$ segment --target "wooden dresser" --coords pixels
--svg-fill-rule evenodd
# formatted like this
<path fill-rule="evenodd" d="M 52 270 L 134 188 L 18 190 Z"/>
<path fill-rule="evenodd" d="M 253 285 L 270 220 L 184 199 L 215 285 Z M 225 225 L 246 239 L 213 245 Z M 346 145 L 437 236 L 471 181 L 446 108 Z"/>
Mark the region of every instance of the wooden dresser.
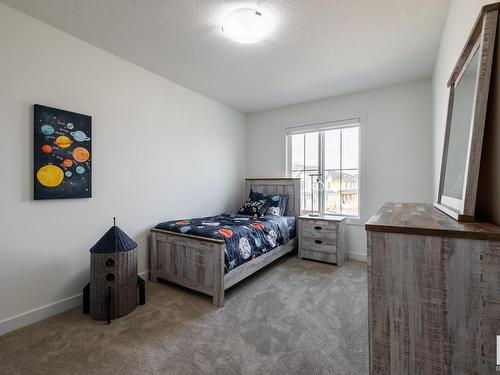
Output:
<path fill-rule="evenodd" d="M 395 375 L 414 374 L 494 374 L 496 369 L 496 335 L 500 333 L 500 227 L 486 223 L 459 223 L 429 204 L 388 203 L 366 223 L 368 246 L 368 271 L 370 374 L 391 374 Z"/>
<path fill-rule="evenodd" d="M 299 247 L 298 255 L 299 259 L 305 258 L 320 261 L 337 264 L 340 268 L 347 259 L 347 253 L 345 247 L 344 235 L 346 222 L 346 217 L 342 216 L 325 216 L 313 217 L 306 215 L 298 217 L 298 225 Z"/>

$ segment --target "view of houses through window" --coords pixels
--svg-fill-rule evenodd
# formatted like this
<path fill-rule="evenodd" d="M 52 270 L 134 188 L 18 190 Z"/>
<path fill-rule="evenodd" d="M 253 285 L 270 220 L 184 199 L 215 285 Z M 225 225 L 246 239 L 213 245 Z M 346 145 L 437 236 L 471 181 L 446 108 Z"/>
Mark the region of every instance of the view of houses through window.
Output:
<path fill-rule="evenodd" d="M 325 130 L 297 132 L 289 133 L 288 148 L 289 174 L 293 177 L 300 177 L 302 181 L 302 188 L 301 205 L 303 212 L 309 213 L 313 211 L 328 214 L 339 214 L 349 216 L 359 216 L 359 122 L 347 125 L 325 127 Z"/>

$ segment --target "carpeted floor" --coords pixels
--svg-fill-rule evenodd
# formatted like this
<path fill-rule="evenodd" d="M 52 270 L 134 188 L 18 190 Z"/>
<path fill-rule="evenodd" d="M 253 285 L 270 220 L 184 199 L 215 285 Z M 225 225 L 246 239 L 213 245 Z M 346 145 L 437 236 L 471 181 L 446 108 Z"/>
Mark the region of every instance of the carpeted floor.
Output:
<path fill-rule="evenodd" d="M 112 322 L 110 326 L 92 320 L 78 309 L 72 310 L 22 329 L 0 337 L 0 374 L 7 374 L 257 374 L 368 374 L 368 362 L 366 264 L 349 260 L 343 268 L 316 262 L 285 257 L 227 291 L 225 308 L 217 309 L 211 305 L 211 298 L 167 283 L 147 283 L 147 304 L 139 307 L 127 316 Z"/>

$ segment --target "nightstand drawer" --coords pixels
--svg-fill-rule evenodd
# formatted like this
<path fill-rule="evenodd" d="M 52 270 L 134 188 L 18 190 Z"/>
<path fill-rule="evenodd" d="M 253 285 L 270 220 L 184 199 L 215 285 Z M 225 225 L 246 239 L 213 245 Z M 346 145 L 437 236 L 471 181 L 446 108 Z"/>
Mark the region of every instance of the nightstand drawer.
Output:
<path fill-rule="evenodd" d="M 323 242 L 327 242 L 333 245 L 335 245 L 337 241 L 337 232 L 328 230 L 326 231 L 318 231 L 308 232 L 302 231 L 302 238 L 307 239 L 317 240 L 321 240 Z"/>
<path fill-rule="evenodd" d="M 337 258 L 337 254 L 335 253 L 327 252 L 323 252 L 311 250 L 304 249 L 302 252 L 304 258 L 331 263 L 338 263 Z"/>
<path fill-rule="evenodd" d="M 320 234 L 331 235 L 332 233 L 336 233 L 336 222 L 329 222 L 322 220 L 301 220 L 301 231 L 304 236 L 309 235 L 316 235 Z"/>
<path fill-rule="evenodd" d="M 316 239 L 312 238 L 302 237 L 301 244 L 303 249 L 311 250 L 323 252 L 336 252 L 336 238 L 329 238 L 331 237 L 321 239 L 316 237 Z"/>

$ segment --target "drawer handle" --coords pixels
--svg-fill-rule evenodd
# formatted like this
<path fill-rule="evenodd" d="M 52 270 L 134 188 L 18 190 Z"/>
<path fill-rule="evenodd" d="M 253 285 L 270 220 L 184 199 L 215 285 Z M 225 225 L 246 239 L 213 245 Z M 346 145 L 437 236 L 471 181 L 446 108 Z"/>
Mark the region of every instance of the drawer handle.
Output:
<path fill-rule="evenodd" d="M 316 238 L 315 243 L 320 244 L 322 243 L 322 240 L 317 239 Z"/>
<path fill-rule="evenodd" d="M 323 228 L 320 226 L 315 226 L 314 229 L 318 230 L 322 230 Z"/>

